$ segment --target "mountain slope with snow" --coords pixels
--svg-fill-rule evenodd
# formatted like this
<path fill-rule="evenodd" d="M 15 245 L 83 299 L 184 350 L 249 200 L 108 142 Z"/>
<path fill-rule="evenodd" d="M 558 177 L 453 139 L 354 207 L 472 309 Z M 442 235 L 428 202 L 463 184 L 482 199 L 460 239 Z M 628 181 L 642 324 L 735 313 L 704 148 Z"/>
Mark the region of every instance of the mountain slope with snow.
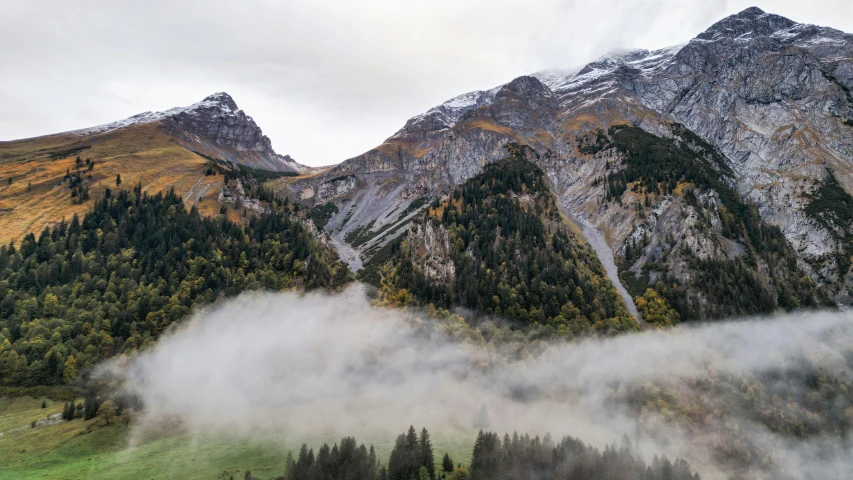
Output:
<path fill-rule="evenodd" d="M 494 89 L 463 94 L 412 119 L 379 147 L 334 167 L 324 174 L 290 183 L 289 195 L 308 204 L 335 203 L 340 211 L 325 228 L 337 243 L 355 247 L 354 268 L 370 260 L 386 245 L 407 232 L 405 212 L 444 195 L 489 164 L 505 157 L 507 143 L 526 144 L 536 152 L 536 162 L 544 169 L 567 216 L 582 224 L 586 233 L 604 238 L 608 251 L 599 251 L 599 257 L 614 256 L 627 283 L 636 289 L 670 277 L 680 285 L 698 285 L 701 274 L 697 262 L 741 262 L 758 289 L 765 289 L 770 297 L 788 295 L 773 290 L 770 269 L 783 268 L 786 276 L 801 275 L 840 303 L 852 302 L 853 275 L 849 272 L 853 224 L 830 198 L 850 196 L 853 180 L 853 36 L 830 28 L 801 24 L 753 7 L 716 23 L 687 43 L 655 51 L 640 50 L 604 57 L 577 70 L 551 70 L 520 78 Z M 622 193 L 632 160 L 647 154 L 620 143 L 609 131 L 619 125 L 635 126 L 657 138 L 642 140 L 658 149 L 680 148 L 678 155 L 693 159 L 714 178 L 702 189 L 687 177 L 667 178 L 665 185 L 632 184 Z M 750 232 L 779 230 L 790 265 L 780 266 L 776 259 L 754 260 L 756 240 L 736 236 L 728 226 L 732 194 L 739 198 Z M 714 300 L 698 287 L 688 292 L 693 311 L 708 311 Z"/>
<path fill-rule="evenodd" d="M 193 144 L 198 144 L 201 150 L 208 150 L 233 163 L 274 171 L 302 173 L 311 169 L 294 161 L 290 156 L 277 154 L 273 149 L 269 140 L 251 117 L 239 108 L 231 96 L 224 92 L 219 92 L 211 95 L 196 103 L 186 107 L 177 107 L 161 112 L 146 112 L 124 119 L 98 126 L 67 132 L 71 134 L 86 136 L 101 134 L 133 126 L 151 124 L 161 124 L 166 131 L 187 143 L 189 148 L 193 148 Z"/>
<path fill-rule="evenodd" d="M 107 189 L 131 188 L 141 182 L 144 191 L 152 193 L 174 190 L 182 196 L 187 206 L 194 206 L 206 215 L 219 215 L 222 206 L 219 198 L 224 186 L 223 170 L 248 167 L 268 177 L 283 175 L 292 176 L 316 171 L 296 162 L 288 156 L 277 154 L 252 118 L 239 109 L 235 101 L 226 93 L 217 93 L 187 107 L 174 108 L 163 112 L 148 112 L 104 125 L 59 134 L 0 143 L 0 243 L 19 241 L 27 232 L 39 233 L 44 227 L 86 212 L 92 201 L 106 194 Z"/>

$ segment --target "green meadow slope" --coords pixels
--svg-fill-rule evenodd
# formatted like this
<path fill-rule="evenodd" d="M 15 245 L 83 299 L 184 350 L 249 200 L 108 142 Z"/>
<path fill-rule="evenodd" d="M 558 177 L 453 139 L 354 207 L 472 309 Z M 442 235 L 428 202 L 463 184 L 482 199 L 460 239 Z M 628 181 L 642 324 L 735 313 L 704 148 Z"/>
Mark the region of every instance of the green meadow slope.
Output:
<path fill-rule="evenodd" d="M 340 441 L 332 435 L 320 435 L 296 439 L 273 435 L 255 436 L 192 435 L 184 431 L 161 431 L 141 438 L 132 427 L 128 429 L 114 421 L 108 426 L 100 416 L 90 420 L 78 419 L 51 424 L 41 423 L 31 429 L 31 421 L 41 422 L 62 412 L 63 403 L 46 399 L 46 409 L 40 408 L 43 400 L 29 397 L 0 398 L 0 478 L 5 480 L 42 479 L 177 479 L 243 478 L 247 469 L 260 478 L 272 478 L 284 474 L 288 450 L 295 455 L 303 442 L 316 449 L 324 442 Z M 476 432 L 470 431 L 449 437 L 437 432 L 434 438 L 436 457 L 440 460 L 446 451 L 457 461 L 467 465 Z M 396 433 L 390 432 L 381 438 L 363 438 L 356 433 L 359 442 L 372 443 L 384 462 L 390 453 Z"/>

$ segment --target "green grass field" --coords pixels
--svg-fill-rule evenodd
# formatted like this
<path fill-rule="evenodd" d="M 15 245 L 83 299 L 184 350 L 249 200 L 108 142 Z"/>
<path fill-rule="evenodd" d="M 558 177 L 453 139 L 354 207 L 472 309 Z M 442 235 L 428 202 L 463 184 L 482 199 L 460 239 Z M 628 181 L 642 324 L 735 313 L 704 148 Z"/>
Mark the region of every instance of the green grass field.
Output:
<path fill-rule="evenodd" d="M 0 475 L 2 479 L 201 479 L 242 478 L 247 468 L 256 476 L 267 479 L 283 474 L 287 452 L 295 452 L 303 442 L 316 449 L 324 442 L 335 442 L 335 438 L 307 438 L 285 442 L 271 438 L 264 439 L 241 436 L 199 435 L 193 436 L 186 433 L 161 433 L 129 447 L 131 431 L 115 422 L 107 426 L 103 419 L 64 421 L 53 424 L 41 424 L 31 429 L 31 421 L 41 421 L 62 411 L 63 403 L 46 400 L 47 408 L 41 409 L 42 399 L 23 398 L 0 398 Z M 462 439 L 449 439 L 434 431 L 432 435 L 437 462 L 447 450 L 455 460 L 467 465 L 474 439 L 473 433 Z M 374 443 L 380 458 L 386 459 L 395 438 L 361 438 L 357 432 L 351 432 L 359 442 Z"/>

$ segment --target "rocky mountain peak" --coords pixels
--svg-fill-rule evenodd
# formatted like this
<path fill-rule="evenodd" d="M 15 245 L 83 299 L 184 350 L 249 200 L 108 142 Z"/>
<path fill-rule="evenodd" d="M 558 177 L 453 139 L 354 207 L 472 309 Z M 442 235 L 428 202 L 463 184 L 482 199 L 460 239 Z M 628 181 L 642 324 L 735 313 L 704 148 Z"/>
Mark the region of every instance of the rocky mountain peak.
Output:
<path fill-rule="evenodd" d="M 235 101 L 228 93 L 224 92 L 218 92 L 204 98 L 200 104 L 215 104 L 226 108 L 232 111 L 237 111 L 238 107 Z"/>
<path fill-rule="evenodd" d="M 720 20 L 695 38 L 702 40 L 711 41 L 723 38 L 737 38 L 751 33 L 756 36 L 768 36 L 780 30 L 785 30 L 797 24 L 793 20 L 774 14 L 769 14 L 757 7 L 752 7 Z"/>
<path fill-rule="evenodd" d="M 279 155 L 273 149 L 270 140 L 252 118 L 239 109 L 233 98 L 225 92 L 218 92 L 206 97 L 200 102 L 184 108 L 172 109 L 162 113 L 164 128 L 187 141 L 204 143 L 210 151 L 219 151 L 221 156 L 234 163 L 246 164 L 253 167 L 276 171 L 303 171 L 304 167 L 288 156 Z M 227 150 L 238 151 L 238 155 L 231 155 Z"/>
<path fill-rule="evenodd" d="M 853 180 L 851 131 L 853 120 L 853 36 L 830 28 L 804 24 L 753 7 L 721 20 L 689 42 L 662 49 L 613 52 L 582 67 L 540 72 L 491 89 L 461 94 L 412 119 L 386 143 L 321 175 L 297 180 L 287 186 L 295 197 L 316 205 L 334 201 L 339 210 L 325 228 L 348 262 L 358 269 L 397 235 L 401 235 L 409 212 L 479 174 L 485 166 L 505 158 L 508 144 L 525 143 L 542 156 L 532 156 L 548 176 L 567 216 L 577 221 L 599 258 L 617 272 L 613 258 L 642 251 L 640 263 L 658 261 L 661 245 L 676 245 L 665 237 L 685 240 L 696 256 L 726 263 L 751 248 L 729 231 L 708 229 L 723 220 L 715 220 L 683 236 L 689 227 L 688 217 L 704 223 L 702 209 L 722 198 L 751 206 L 769 227 L 778 228 L 777 242 L 790 246 L 804 270 L 789 278 L 808 276 L 830 294 L 853 292 L 853 279 L 847 260 L 853 251 L 834 230 L 821 228 L 813 217 L 819 191 L 839 193 L 834 181 L 849 193 Z M 720 175 L 704 189 L 705 200 L 690 204 L 678 174 L 670 191 L 651 192 L 654 209 L 645 208 L 649 193 L 625 189 L 629 203 L 613 202 L 612 191 L 631 163 L 602 133 L 615 124 L 635 125 L 619 135 L 625 145 L 648 141 L 667 148 L 688 145 L 674 164 L 683 165 L 688 157 Z M 642 174 L 662 160 L 651 157 L 636 169 Z M 377 234 L 368 241 L 353 241 L 372 229 Z M 620 283 L 618 272 L 609 275 L 614 284 Z M 695 278 L 683 269 L 681 279 Z"/>
<path fill-rule="evenodd" d="M 513 80 L 501 88 L 496 95 L 495 101 L 499 101 L 504 98 L 509 97 L 515 97 L 536 100 L 551 96 L 551 90 L 537 78 L 533 76 L 522 76 Z"/>
<path fill-rule="evenodd" d="M 273 171 L 288 171 L 297 172 L 306 171 L 306 167 L 297 163 L 291 157 L 277 154 L 273 149 L 270 140 L 252 118 L 239 108 L 233 98 L 226 92 L 217 92 L 206 97 L 201 101 L 185 107 L 176 107 L 160 112 L 144 112 L 125 119 L 98 126 L 70 132 L 81 135 L 96 135 L 138 125 L 159 123 L 166 132 L 173 135 L 182 141 L 192 150 L 203 150 L 236 164 L 241 164 Z"/>

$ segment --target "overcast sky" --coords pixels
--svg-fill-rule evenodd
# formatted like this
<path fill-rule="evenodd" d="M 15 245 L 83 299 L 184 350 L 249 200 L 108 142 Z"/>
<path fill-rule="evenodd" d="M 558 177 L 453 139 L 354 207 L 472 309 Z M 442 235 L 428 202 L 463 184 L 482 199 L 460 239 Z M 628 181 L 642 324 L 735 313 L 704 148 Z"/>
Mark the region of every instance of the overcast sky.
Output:
<path fill-rule="evenodd" d="M 35 136 L 106 123 L 141 112 L 191 104 L 216 91 L 226 91 L 260 125 L 278 151 L 310 166 L 336 163 L 366 151 L 394 133 L 407 119 L 459 94 L 502 84 L 518 76 L 549 68 L 573 68 L 615 49 L 660 47 L 685 42 L 721 18 L 757 3 L 753 0 L 638 0 L 582 1 L 560 0 L 296 0 L 188 1 L 0 0 L 0 141 Z M 802 22 L 826 25 L 853 33 L 853 3 L 849 0 L 767 0 L 757 6 Z"/>

